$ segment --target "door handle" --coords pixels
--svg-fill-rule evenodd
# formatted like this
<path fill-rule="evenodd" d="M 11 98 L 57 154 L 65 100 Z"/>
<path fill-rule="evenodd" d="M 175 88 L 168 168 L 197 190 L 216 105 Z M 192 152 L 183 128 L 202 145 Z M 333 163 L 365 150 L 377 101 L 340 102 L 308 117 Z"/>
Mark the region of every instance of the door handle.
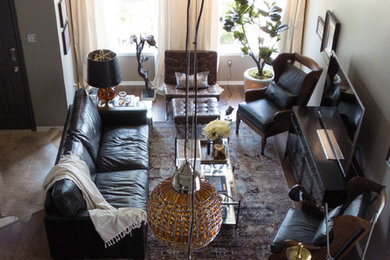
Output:
<path fill-rule="evenodd" d="M 15 48 L 11 48 L 9 49 L 10 59 L 13 61 L 17 61 L 16 50 Z"/>

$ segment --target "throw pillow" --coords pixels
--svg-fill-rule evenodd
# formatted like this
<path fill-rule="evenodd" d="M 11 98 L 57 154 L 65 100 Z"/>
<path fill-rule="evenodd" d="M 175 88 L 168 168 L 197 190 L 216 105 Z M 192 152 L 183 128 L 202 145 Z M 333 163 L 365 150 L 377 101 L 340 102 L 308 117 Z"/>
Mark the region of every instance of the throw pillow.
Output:
<path fill-rule="evenodd" d="M 315 235 L 313 239 L 313 243 L 311 243 L 315 246 L 321 247 L 326 246 L 326 217 L 324 217 L 319 226 Z M 333 238 L 333 235 L 332 228 L 334 220 L 337 216 L 339 216 L 342 206 L 343 205 L 340 205 L 329 212 L 328 217 L 328 222 L 329 238 L 330 242 Z"/>
<path fill-rule="evenodd" d="M 280 87 L 273 80 L 267 88 L 265 93 L 266 97 L 283 109 L 289 109 L 294 105 L 295 105 L 297 98 L 297 96 L 293 94 L 289 91 Z"/>
<path fill-rule="evenodd" d="M 205 71 L 203 72 L 198 72 L 197 75 L 197 79 L 198 89 L 202 89 L 207 88 L 209 87 L 208 82 L 208 77 L 209 71 Z M 185 89 L 186 81 L 186 73 L 176 72 L 175 71 L 176 81 L 176 88 L 179 89 Z M 192 89 L 195 87 L 195 79 L 194 74 L 190 75 L 189 76 L 189 88 Z"/>

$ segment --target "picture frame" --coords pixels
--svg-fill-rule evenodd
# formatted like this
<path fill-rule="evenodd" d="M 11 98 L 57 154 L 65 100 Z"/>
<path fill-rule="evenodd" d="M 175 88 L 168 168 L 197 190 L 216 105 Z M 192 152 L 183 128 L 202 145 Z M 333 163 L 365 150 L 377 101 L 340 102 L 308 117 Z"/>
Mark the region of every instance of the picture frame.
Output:
<path fill-rule="evenodd" d="M 324 19 L 323 21 L 322 17 L 318 16 L 317 22 L 316 33 L 320 39 L 321 41 L 323 37 L 324 27 Z"/>
<path fill-rule="evenodd" d="M 59 13 L 60 21 L 61 28 L 64 28 L 67 23 L 68 19 L 66 3 L 66 0 L 60 0 L 60 2 L 58 4 Z"/>
<path fill-rule="evenodd" d="M 69 27 L 68 23 L 66 23 L 64 28 L 62 32 L 63 49 L 64 55 L 67 55 L 69 51 L 70 45 L 70 36 Z"/>
<path fill-rule="evenodd" d="M 326 17 L 325 20 L 323 33 L 321 47 L 320 51 L 325 53 L 328 58 L 332 55 L 332 50 L 336 51 L 338 38 L 340 29 L 340 23 L 338 19 L 334 16 L 332 12 L 328 10 L 326 13 Z"/>

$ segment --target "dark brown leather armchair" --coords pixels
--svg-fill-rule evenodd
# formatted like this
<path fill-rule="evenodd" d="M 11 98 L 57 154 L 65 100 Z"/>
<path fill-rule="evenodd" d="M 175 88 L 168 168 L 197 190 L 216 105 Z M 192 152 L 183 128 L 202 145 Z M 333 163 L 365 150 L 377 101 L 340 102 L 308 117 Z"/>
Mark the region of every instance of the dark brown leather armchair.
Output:
<path fill-rule="evenodd" d="M 291 110 L 292 106 L 305 106 L 307 103 L 322 72 L 322 70 L 316 62 L 310 58 L 296 53 L 282 53 L 276 58 L 272 64 L 275 76 L 273 81 L 266 88 L 247 90 L 245 93 L 245 102 L 240 103 L 237 111 L 236 130 L 237 135 L 239 132 L 239 126 L 241 120 L 262 136 L 262 143 L 261 154 L 263 155 L 267 138 L 288 130 Z M 294 65 L 295 62 L 302 64 L 310 70 L 308 74 Z"/>

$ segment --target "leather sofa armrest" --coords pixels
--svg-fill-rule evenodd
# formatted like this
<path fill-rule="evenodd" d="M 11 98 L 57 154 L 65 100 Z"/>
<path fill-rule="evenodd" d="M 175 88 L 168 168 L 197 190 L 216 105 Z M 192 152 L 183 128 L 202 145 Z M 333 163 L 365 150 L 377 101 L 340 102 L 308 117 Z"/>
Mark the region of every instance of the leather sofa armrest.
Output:
<path fill-rule="evenodd" d="M 67 217 L 71 216 L 75 216 L 81 210 L 86 209 L 86 203 L 84 199 L 81 191 L 74 182 L 68 179 L 64 179 L 57 181 L 49 191 L 49 196 L 51 196 L 51 201 L 44 206 L 49 207 L 55 207 L 61 215 Z M 50 209 L 47 208 L 47 210 L 54 212 L 56 210 Z"/>
<path fill-rule="evenodd" d="M 107 108 L 103 107 L 99 109 L 99 113 L 101 117 L 103 126 L 119 126 L 138 125 L 147 124 L 147 112 L 146 108 L 135 108 L 117 107 L 113 108 L 111 107 Z"/>
<path fill-rule="evenodd" d="M 251 89 L 246 91 L 245 94 L 245 101 L 248 102 L 257 100 L 265 98 L 265 92 L 267 88 L 268 87 L 263 87 L 265 88 L 257 89 Z"/>

